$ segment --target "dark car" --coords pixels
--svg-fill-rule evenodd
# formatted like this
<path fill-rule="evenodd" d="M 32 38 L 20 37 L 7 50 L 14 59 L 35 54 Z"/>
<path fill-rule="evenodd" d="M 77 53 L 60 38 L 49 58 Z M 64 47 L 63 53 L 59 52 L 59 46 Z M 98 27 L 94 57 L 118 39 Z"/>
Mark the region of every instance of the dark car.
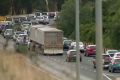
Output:
<path fill-rule="evenodd" d="M 70 45 L 72 41 L 73 40 L 64 40 L 63 43 L 63 50 L 69 50 L 70 49 Z"/>
<path fill-rule="evenodd" d="M 88 45 L 86 48 L 84 55 L 87 56 L 95 55 L 96 53 L 96 45 Z"/>
<path fill-rule="evenodd" d="M 76 61 L 76 50 L 68 50 L 66 58 L 66 61 L 69 62 Z M 81 54 L 80 56 L 80 59 L 79 59 L 81 63 L 82 59 Z"/>
<path fill-rule="evenodd" d="M 104 69 L 108 69 L 110 61 L 111 61 L 110 58 L 110 56 L 106 54 L 101 55 L 104 57 L 102 57 L 103 59 L 102 58 L 103 63 L 103 67 Z M 93 61 L 93 67 L 96 68 L 96 57 L 92 57 L 94 58 Z"/>
<path fill-rule="evenodd" d="M 114 72 L 118 70 L 120 71 L 120 58 L 115 58 L 114 60 L 114 57 L 111 61 L 111 63 L 109 65 L 109 72 Z"/>

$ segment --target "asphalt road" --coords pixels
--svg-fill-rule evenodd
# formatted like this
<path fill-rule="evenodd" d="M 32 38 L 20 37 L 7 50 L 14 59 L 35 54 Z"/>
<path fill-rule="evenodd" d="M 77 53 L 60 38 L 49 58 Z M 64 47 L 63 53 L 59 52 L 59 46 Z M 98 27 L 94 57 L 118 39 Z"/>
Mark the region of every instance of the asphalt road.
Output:
<path fill-rule="evenodd" d="M 43 66 L 43 68 L 46 68 L 46 66 L 49 71 L 51 68 L 51 72 L 54 74 L 58 75 L 59 77 L 63 77 L 63 73 L 64 74 L 64 78 L 67 80 L 70 79 L 68 80 L 72 79 L 70 80 L 75 80 L 75 72 L 76 66 L 75 62 L 66 62 L 65 59 L 66 53 L 64 53 L 64 55 L 51 56 L 39 55 L 38 59 L 39 58 L 38 64 L 39 63 L 40 65 L 39 61 L 43 61 L 41 62 L 46 65 Z M 80 64 L 80 76 L 81 80 L 97 80 L 96 75 L 96 69 L 93 68 L 92 59 L 94 58 L 90 57 L 84 57 L 82 54 L 82 59 L 83 59 L 81 63 Z M 120 77 L 120 73 L 109 73 L 108 70 L 104 70 L 103 77 L 104 80 L 115 80 L 115 78 Z M 42 66 L 41 64 L 40 66 Z"/>

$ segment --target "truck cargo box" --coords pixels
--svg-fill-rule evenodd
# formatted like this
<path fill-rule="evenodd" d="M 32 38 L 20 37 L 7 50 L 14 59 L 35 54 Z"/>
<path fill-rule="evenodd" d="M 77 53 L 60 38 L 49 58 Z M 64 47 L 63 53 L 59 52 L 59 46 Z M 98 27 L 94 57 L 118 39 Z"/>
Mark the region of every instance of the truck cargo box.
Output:
<path fill-rule="evenodd" d="M 30 30 L 30 40 L 35 41 L 33 42 L 41 45 L 43 45 L 44 49 L 44 53 L 49 53 L 47 52 L 52 53 L 60 53 L 58 52 L 63 53 L 63 31 L 60 30 L 55 28 L 52 28 L 48 26 L 35 26 L 37 27 L 32 27 Z"/>

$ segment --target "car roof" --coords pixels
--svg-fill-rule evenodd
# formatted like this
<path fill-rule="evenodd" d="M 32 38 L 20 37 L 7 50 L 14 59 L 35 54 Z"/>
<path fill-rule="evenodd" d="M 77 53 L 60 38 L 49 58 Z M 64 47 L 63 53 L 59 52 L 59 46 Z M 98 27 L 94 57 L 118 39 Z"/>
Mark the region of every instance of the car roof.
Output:
<path fill-rule="evenodd" d="M 115 50 L 113 49 L 114 50 L 111 49 L 106 51 L 117 51 L 119 50 Z"/>
<path fill-rule="evenodd" d="M 104 55 L 109 55 L 107 54 L 101 54 Z"/>
<path fill-rule="evenodd" d="M 12 29 L 5 29 L 8 30 L 14 30 Z"/>
<path fill-rule="evenodd" d="M 68 50 L 71 51 L 77 51 L 74 49 L 70 49 L 72 50 Z"/>
<path fill-rule="evenodd" d="M 26 34 L 18 34 L 21 35 L 28 35 Z"/>
<path fill-rule="evenodd" d="M 90 46 L 97 46 L 95 45 L 87 45 Z"/>

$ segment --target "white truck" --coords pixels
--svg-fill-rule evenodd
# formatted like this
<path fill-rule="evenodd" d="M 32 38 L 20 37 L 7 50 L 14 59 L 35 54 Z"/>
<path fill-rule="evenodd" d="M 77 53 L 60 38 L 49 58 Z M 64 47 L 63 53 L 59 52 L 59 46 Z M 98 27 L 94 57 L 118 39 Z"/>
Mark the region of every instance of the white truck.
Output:
<path fill-rule="evenodd" d="M 51 28 L 50 26 L 43 25 L 43 26 L 38 25 L 40 26 L 32 27 L 31 26 L 30 33 L 30 37 L 29 35 L 30 43 L 30 48 L 28 49 L 36 51 L 37 53 L 46 54 L 63 54 L 63 31 L 60 30 L 55 28 Z"/>

